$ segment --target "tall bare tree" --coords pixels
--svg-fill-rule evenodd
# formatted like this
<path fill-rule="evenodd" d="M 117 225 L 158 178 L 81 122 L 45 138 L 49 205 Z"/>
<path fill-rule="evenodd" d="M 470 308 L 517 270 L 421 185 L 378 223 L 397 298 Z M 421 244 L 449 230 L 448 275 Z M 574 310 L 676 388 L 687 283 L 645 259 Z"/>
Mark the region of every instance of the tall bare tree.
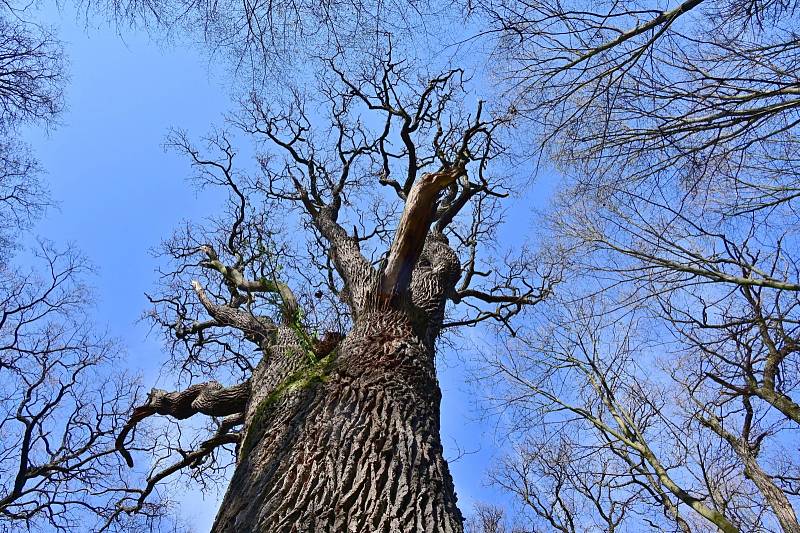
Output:
<path fill-rule="evenodd" d="M 488 166 L 504 152 L 499 141 L 505 118 L 491 118 L 481 101 L 466 112 L 463 72 L 452 69 L 416 84 L 410 66 L 389 56 L 358 72 L 344 72 L 335 58 L 320 79 L 321 102 L 292 93 L 285 102 L 268 105 L 254 97 L 237 120 L 241 128 L 264 143 L 259 170 L 254 177 L 237 170 L 229 135 L 217 133 L 208 140 L 213 155 L 206 155 L 179 132 L 171 136 L 171 144 L 187 153 L 203 186 L 218 185 L 229 191 L 226 213 L 204 226 L 188 225 L 164 245 L 173 267 L 165 271 L 163 289 L 153 297 L 152 319 L 166 331 L 176 365 L 192 384 L 177 393 L 153 389 L 146 403 L 137 408 L 118 441 L 121 453 L 134 462 L 125 445 L 137 425 L 154 414 L 183 420 L 199 413 L 216 418 L 215 431 L 193 451 L 176 458 L 175 468 L 154 474 L 153 480 L 201 460 L 218 465 L 213 454 L 223 446 L 235 446 L 236 466 L 213 531 L 462 531 L 463 524 L 439 435 L 439 391 L 435 371 L 436 344 L 443 331 L 492 320 L 513 329 L 512 318 L 547 294 L 554 277 L 545 267 L 540 277 L 520 257 L 494 261 L 490 239 L 501 215 L 495 205 L 508 195 L 508 184 Z M 285 231 L 289 227 L 305 236 L 305 243 Z M 135 512 L 136 501 L 122 503 Z M 241 380 L 222 386 L 220 379 Z"/>
<path fill-rule="evenodd" d="M 636 467 L 653 468 L 644 496 L 660 503 L 674 525 L 683 531 L 706 527 L 694 521 L 698 515 L 720 530 L 798 530 L 795 460 L 798 425 L 796 322 L 799 245 L 796 240 L 797 112 L 797 9 L 793 3 L 700 0 L 679 3 L 487 2 L 481 5 L 495 22 L 497 65 L 507 81 L 514 112 L 533 121 L 541 148 L 567 177 L 550 212 L 550 237 L 565 254 L 574 286 L 564 294 L 565 319 L 562 310 L 546 311 L 559 326 L 583 324 L 566 346 L 543 345 L 537 332 L 527 369 L 521 360 L 500 364 L 514 375 L 583 375 L 593 394 L 576 398 L 536 380 L 527 384 L 541 389 L 539 401 L 565 402 L 567 410 L 589 425 L 600 448 L 612 451 L 621 444 L 626 456 L 634 452 Z M 591 333 L 611 327 L 600 322 L 633 323 L 644 319 L 659 348 L 620 349 Z M 541 468 L 539 456 L 523 449 L 522 461 Z M 556 367 L 539 357 L 557 355 L 564 367 Z M 585 449 L 585 441 L 568 436 L 575 449 Z M 672 480 L 667 483 L 653 461 L 658 461 Z M 509 487 L 526 487 L 518 474 Z M 628 484 L 614 496 L 625 500 Z M 646 432 L 659 427 L 656 441 Z M 600 297 L 602 312 L 593 310 Z"/>
<path fill-rule="evenodd" d="M 63 61 L 61 47 L 50 32 L 33 23 L 24 21 L 24 9 L 9 2 L 4 2 L 0 14 L 0 126 L 5 131 L 23 122 L 52 120 L 62 107 Z"/>
<path fill-rule="evenodd" d="M 485 504 L 477 504 L 473 514 L 465 521 L 465 533 L 515 533 L 524 530 L 513 529 L 508 526 L 507 513 L 501 507 Z"/>
<path fill-rule="evenodd" d="M 139 480 L 122 468 L 123 462 L 116 452 L 115 440 L 140 389 L 135 378 L 117 370 L 121 360 L 120 347 L 92 323 L 92 298 L 85 279 L 90 270 L 87 261 L 71 247 L 61 249 L 42 239 L 27 253 L 29 231 L 51 202 L 35 159 L 16 133 L 22 124 L 52 125 L 61 109 L 64 74 L 61 46 L 48 31 L 29 21 L 26 7 L 3 1 L 0 5 L 0 232 L 0 531 L 86 531 L 104 528 L 116 531 L 160 531 L 176 527 L 163 497 L 155 497 L 140 514 L 113 521 L 120 492 L 125 493 Z"/>
<path fill-rule="evenodd" d="M 679 172 L 688 185 L 713 181 L 716 188 L 735 187 L 739 194 L 738 210 L 756 209 L 793 199 L 795 190 L 798 99 L 797 9 L 793 2 L 692 0 L 684 2 L 601 3 L 497 0 L 483 5 L 495 22 L 500 70 L 507 78 L 516 110 L 539 123 L 544 149 L 569 166 L 583 164 L 582 172 L 594 176 L 622 172 L 626 178 L 637 179 Z"/>

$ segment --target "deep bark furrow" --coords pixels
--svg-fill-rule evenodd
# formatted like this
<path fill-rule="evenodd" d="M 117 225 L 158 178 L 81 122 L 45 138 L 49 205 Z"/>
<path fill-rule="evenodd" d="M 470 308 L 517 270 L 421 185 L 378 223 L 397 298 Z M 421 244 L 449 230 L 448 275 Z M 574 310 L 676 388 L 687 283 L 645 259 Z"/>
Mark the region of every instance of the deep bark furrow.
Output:
<path fill-rule="evenodd" d="M 418 325 L 417 329 L 421 338 L 429 349 L 433 351 L 433 345 L 440 332 L 440 328 L 444 317 L 446 301 L 460 274 L 460 264 L 456 255 L 449 246 L 444 235 L 433 232 L 426 240 L 420 259 L 413 273 L 410 286 L 411 302 L 416 313 L 422 315 L 417 318 Z"/>

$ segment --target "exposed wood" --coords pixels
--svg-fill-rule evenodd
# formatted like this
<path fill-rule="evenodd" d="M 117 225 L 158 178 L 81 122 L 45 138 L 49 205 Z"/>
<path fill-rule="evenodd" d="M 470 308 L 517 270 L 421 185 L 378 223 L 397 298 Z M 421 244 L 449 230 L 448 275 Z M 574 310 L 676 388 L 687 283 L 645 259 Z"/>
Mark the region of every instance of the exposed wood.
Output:
<path fill-rule="evenodd" d="M 403 292 L 408 288 L 414 268 L 423 248 L 433 217 L 437 198 L 440 192 L 466 173 L 464 165 L 457 165 L 442 171 L 423 175 L 410 190 L 389 253 L 381 281 L 380 292 L 385 298 L 391 298 Z"/>

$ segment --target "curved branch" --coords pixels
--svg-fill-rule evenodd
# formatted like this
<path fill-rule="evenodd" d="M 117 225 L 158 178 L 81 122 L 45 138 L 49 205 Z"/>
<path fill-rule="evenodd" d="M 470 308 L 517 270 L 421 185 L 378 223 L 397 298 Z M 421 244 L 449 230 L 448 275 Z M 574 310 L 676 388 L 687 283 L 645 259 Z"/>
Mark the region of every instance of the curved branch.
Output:
<path fill-rule="evenodd" d="M 219 447 L 228 444 L 238 444 L 241 440 L 241 432 L 230 433 L 232 428 L 243 423 L 244 419 L 243 415 L 236 415 L 225 419 L 212 437 L 202 442 L 195 450 L 188 452 L 181 452 L 182 459 L 159 471 L 149 476 L 144 488 L 135 490 L 129 489 L 130 492 L 138 493 L 138 497 L 133 505 L 125 506 L 120 502 L 115 513 L 108 518 L 104 527 L 99 530 L 104 531 L 116 518 L 119 513 L 124 512 L 128 514 L 139 512 L 143 507 L 146 499 L 153 491 L 158 483 L 164 479 L 188 466 L 195 466 L 200 464 Z"/>
<path fill-rule="evenodd" d="M 230 326 L 242 331 L 247 339 L 259 344 L 270 339 L 276 330 L 275 324 L 270 318 L 262 316 L 256 316 L 249 312 L 225 305 L 214 304 L 207 295 L 198 281 L 192 280 L 192 286 L 200 302 L 213 319 L 220 325 Z"/>
<path fill-rule="evenodd" d="M 246 278 L 240 269 L 225 265 L 220 261 L 216 252 L 210 245 L 204 245 L 199 248 L 209 259 L 200 262 L 200 266 L 213 270 L 221 274 L 230 290 L 234 292 L 238 290 L 246 292 L 269 292 L 278 294 L 282 301 L 283 312 L 286 317 L 294 317 L 298 310 L 298 305 L 295 295 L 285 283 L 275 280 L 266 279 L 252 280 Z"/>
<path fill-rule="evenodd" d="M 216 417 L 232 415 L 243 413 L 249 400 L 251 392 L 251 385 L 249 380 L 240 384 L 229 387 L 225 387 L 214 381 L 193 385 L 182 391 L 170 392 L 158 389 L 152 389 L 148 396 L 145 404 L 134 409 L 131 417 L 122 429 L 115 442 L 116 449 L 125 459 L 129 467 L 133 467 L 133 459 L 125 447 L 125 441 L 130 431 L 134 430 L 137 424 L 146 418 L 155 414 L 166 415 L 180 420 L 188 418 L 198 413 Z"/>

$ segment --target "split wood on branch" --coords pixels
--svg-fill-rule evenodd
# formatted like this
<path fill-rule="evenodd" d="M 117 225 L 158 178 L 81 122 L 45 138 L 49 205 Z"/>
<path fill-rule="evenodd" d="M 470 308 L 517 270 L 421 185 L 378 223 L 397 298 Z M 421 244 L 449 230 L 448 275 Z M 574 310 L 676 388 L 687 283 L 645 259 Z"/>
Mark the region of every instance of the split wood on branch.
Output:
<path fill-rule="evenodd" d="M 432 223 L 437 213 L 437 203 L 441 192 L 457 183 L 459 179 L 467 175 L 466 165 L 474 159 L 470 149 L 470 142 L 478 135 L 491 136 L 491 131 L 481 119 L 483 103 L 479 102 L 474 123 L 465 131 L 459 148 L 452 162 L 443 160 L 443 168 L 436 172 L 426 174 L 414 182 L 408 191 L 403 212 L 391 245 L 382 277 L 380 291 L 383 297 L 392 298 L 406 290 L 411 280 L 412 273 L 421 253 Z M 449 221 L 455 216 L 454 212 L 449 214 Z"/>
<path fill-rule="evenodd" d="M 440 192 L 466 172 L 464 166 L 462 165 L 444 171 L 425 175 L 414 185 L 409 194 L 389 253 L 381 282 L 381 292 L 383 296 L 391 298 L 405 291 L 410 283 L 412 273 L 423 248 L 426 237 L 429 231 L 436 199 Z"/>

